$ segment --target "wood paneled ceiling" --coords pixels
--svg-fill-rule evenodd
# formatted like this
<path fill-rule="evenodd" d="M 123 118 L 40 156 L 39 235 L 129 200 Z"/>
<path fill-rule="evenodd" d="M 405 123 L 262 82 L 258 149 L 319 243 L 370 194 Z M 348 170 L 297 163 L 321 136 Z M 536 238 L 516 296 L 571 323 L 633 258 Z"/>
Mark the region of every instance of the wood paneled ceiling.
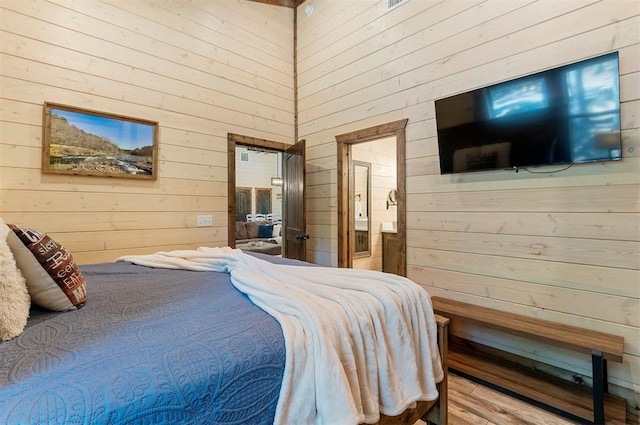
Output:
<path fill-rule="evenodd" d="M 249 0 L 252 1 L 272 5 L 286 7 L 295 8 L 301 4 L 305 0 Z"/>

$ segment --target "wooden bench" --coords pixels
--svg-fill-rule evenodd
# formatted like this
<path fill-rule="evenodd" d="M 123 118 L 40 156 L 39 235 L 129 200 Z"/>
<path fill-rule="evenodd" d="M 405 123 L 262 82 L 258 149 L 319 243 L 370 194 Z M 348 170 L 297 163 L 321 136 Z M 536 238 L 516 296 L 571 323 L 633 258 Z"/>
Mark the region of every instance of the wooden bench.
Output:
<path fill-rule="evenodd" d="M 479 306 L 433 296 L 432 301 L 435 313 L 451 318 L 450 334 L 456 335 L 456 322 L 463 321 L 571 350 L 592 355 L 593 387 L 585 402 L 585 397 L 580 395 L 580 389 L 572 391 L 570 386 L 563 387 L 560 391 L 551 389 L 550 385 L 559 384 L 559 380 L 541 378 L 540 373 L 530 373 L 523 367 L 505 367 L 506 362 L 481 355 L 477 350 L 457 349 L 452 343 L 449 347 L 448 361 L 450 370 L 461 374 L 506 392 L 582 423 L 605 424 L 605 417 L 614 423 L 625 424 L 626 410 L 626 400 L 608 395 L 607 380 L 607 360 L 622 362 L 624 341 L 622 337 L 582 328 Z"/>

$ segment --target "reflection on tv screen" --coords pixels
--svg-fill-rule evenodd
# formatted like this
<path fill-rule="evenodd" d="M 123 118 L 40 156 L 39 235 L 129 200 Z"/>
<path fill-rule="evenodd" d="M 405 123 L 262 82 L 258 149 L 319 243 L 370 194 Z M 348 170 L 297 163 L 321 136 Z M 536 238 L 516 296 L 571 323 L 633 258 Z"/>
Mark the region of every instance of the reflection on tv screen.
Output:
<path fill-rule="evenodd" d="M 528 112 L 540 109 L 548 108 L 549 104 L 548 99 L 548 92 L 544 78 L 529 79 L 517 81 L 496 86 L 488 90 L 490 100 L 489 109 L 490 118 L 496 118 L 508 116 L 515 114 Z"/>

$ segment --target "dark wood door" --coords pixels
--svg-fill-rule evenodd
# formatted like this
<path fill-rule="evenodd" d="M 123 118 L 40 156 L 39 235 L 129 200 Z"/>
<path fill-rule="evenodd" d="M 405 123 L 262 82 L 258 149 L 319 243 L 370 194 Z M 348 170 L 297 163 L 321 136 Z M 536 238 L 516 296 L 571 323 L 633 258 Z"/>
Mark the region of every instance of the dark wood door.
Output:
<path fill-rule="evenodd" d="M 305 175 L 305 141 L 303 140 L 288 148 L 285 152 L 283 168 L 284 172 L 284 195 L 283 197 L 285 214 L 283 218 L 284 228 L 284 257 L 302 260 L 306 260 L 305 242 L 309 237 L 305 232 L 305 202 L 304 197 Z"/>

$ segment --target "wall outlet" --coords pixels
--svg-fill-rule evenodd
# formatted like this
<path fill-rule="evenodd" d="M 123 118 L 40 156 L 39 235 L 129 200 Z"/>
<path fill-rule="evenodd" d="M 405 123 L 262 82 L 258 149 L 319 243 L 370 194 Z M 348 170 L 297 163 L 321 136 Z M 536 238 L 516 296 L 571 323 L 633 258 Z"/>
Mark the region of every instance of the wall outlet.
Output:
<path fill-rule="evenodd" d="M 197 227 L 211 227 L 213 224 L 213 216 L 211 215 L 198 215 L 197 218 Z"/>

